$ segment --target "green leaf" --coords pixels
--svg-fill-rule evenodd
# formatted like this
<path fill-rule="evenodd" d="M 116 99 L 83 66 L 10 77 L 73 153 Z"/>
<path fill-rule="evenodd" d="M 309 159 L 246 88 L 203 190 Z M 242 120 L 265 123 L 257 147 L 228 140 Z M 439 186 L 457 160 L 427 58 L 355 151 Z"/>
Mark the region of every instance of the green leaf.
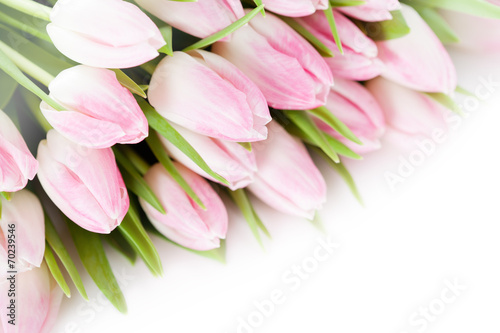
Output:
<path fill-rule="evenodd" d="M 47 94 L 23 74 L 21 70 L 12 62 L 10 57 L 15 58 L 18 63 L 24 63 L 28 67 L 32 66 L 30 62 L 20 54 L 13 50 L 1 41 L 0 43 L 0 69 L 17 81 L 20 85 L 24 87 L 36 95 L 56 110 L 63 111 L 64 108 L 47 95 Z M 48 78 L 43 72 L 41 75 Z M 6 51 L 9 55 L 5 54 Z"/>
<path fill-rule="evenodd" d="M 218 32 L 191 45 L 183 50 L 185 52 L 196 49 L 201 49 L 206 47 L 229 35 L 238 29 L 242 27 L 248 23 L 256 14 L 264 8 L 264 5 L 260 5 L 235 22 Z"/>
<path fill-rule="evenodd" d="M 3 71 L 0 71 L 0 109 L 1 109 L 5 108 L 12 98 L 16 89 L 18 85 L 18 83 L 12 78 Z"/>
<path fill-rule="evenodd" d="M 455 90 L 455 92 L 466 96 L 473 97 L 477 97 L 473 93 L 460 86 L 457 86 Z"/>
<path fill-rule="evenodd" d="M 344 53 L 342 44 L 338 33 L 332 8 L 330 3 L 328 3 L 328 7 L 324 12 L 330 26 L 334 40 L 338 48 L 339 52 L 343 55 Z"/>
<path fill-rule="evenodd" d="M 338 133 L 347 139 L 357 144 L 362 145 L 362 143 L 352 132 L 346 125 L 342 122 L 329 110 L 326 107 L 322 106 L 312 110 L 308 110 L 309 113 L 317 117 L 322 120 Z"/>
<path fill-rule="evenodd" d="M 44 256 L 45 260 L 50 271 L 55 280 L 58 284 L 66 296 L 69 297 L 71 296 L 71 292 L 69 287 L 65 280 L 63 275 L 58 265 L 51 248 L 49 244 L 46 244 Z"/>
<path fill-rule="evenodd" d="M 30 0 L 0 0 L 0 3 L 2 3 L 9 7 L 26 14 L 35 17 L 45 20 L 50 22 L 50 18 L 51 8 L 49 7 Z"/>
<path fill-rule="evenodd" d="M 119 149 L 133 166 L 141 175 L 145 175 L 149 170 L 151 166 L 134 150 L 127 145 L 120 145 L 115 149 Z"/>
<path fill-rule="evenodd" d="M 145 101 L 140 98 L 139 104 L 144 112 L 150 126 L 174 145 L 200 167 L 205 172 L 218 181 L 224 184 L 229 185 L 228 181 L 210 169 L 210 168 L 197 152 L 168 122 L 165 118 L 164 118 Z"/>
<path fill-rule="evenodd" d="M 159 30 L 167 44 L 157 51 L 166 54 L 170 56 L 173 56 L 173 46 L 172 31 L 172 27 L 169 25 L 165 25 L 159 28 Z"/>
<path fill-rule="evenodd" d="M 137 259 L 137 253 L 119 231 L 115 229 L 108 235 L 102 235 L 103 239 L 112 247 L 117 251 L 122 254 L 125 258 L 129 260 L 132 265 L 134 265 Z"/>
<path fill-rule="evenodd" d="M 262 0 L 253 0 L 253 1 L 257 7 L 264 5 L 262 4 Z M 262 8 L 261 11 L 262 16 L 264 17 L 266 16 L 265 9 L 266 8 Z"/>
<path fill-rule="evenodd" d="M 40 103 L 39 99 L 28 91 L 24 89 L 22 91 L 21 89 L 21 94 L 26 105 L 31 112 L 42 128 L 44 131 L 48 132 L 52 127 L 42 113 L 40 109 Z"/>
<path fill-rule="evenodd" d="M 140 221 L 140 219 L 134 203 L 131 203 L 129 210 L 123 221 L 118 228 L 119 231 L 132 247 L 142 258 L 154 276 L 161 276 L 163 273 L 163 269 L 160 257 L 154 245 L 145 230 Z"/>
<path fill-rule="evenodd" d="M 348 186 L 354 196 L 362 206 L 363 204 L 363 200 L 358 189 L 356 184 L 353 178 L 343 163 L 333 163 L 322 151 L 315 147 L 312 148 L 331 165 L 330 166 L 341 176 Z"/>
<path fill-rule="evenodd" d="M 279 16 L 281 19 L 297 32 L 303 37 L 324 57 L 333 57 L 334 55 L 332 51 L 325 45 L 313 34 L 300 24 L 293 18 L 283 16 Z"/>
<path fill-rule="evenodd" d="M 125 299 L 113 273 L 103 247 L 100 235 L 86 231 L 67 219 L 67 223 L 76 246 L 78 253 L 83 264 L 89 274 L 97 286 L 108 299 L 121 313 L 127 313 L 127 307 Z"/>
<path fill-rule="evenodd" d="M 8 201 L 12 200 L 11 199 L 11 193 L 9 192 L 0 192 L 0 195 L 6 199 Z"/>
<path fill-rule="evenodd" d="M 66 61 L 51 53 L 15 31 L 0 24 L 0 39 L 14 50 L 21 54 L 30 62 L 41 68 L 53 77 L 60 73 L 63 70 L 72 67 L 74 63 Z M 40 82 L 45 84 L 45 82 L 41 81 Z"/>
<path fill-rule="evenodd" d="M 250 142 L 239 142 L 239 146 L 240 145 L 248 151 L 251 152 L 252 150 L 252 146 Z"/>
<path fill-rule="evenodd" d="M 288 118 L 313 142 L 319 147 L 335 162 L 340 162 L 339 158 L 337 154 L 330 145 L 324 133 L 315 125 L 313 121 L 305 111 L 283 111 Z"/>
<path fill-rule="evenodd" d="M 424 19 L 441 41 L 442 43 L 447 44 L 458 43 L 460 40 L 446 21 L 435 9 L 424 6 L 414 5 L 414 7 L 422 18 Z"/>
<path fill-rule="evenodd" d="M 332 7 L 338 7 L 353 6 L 357 6 L 362 5 L 366 3 L 366 1 L 354 0 L 330 0 L 330 3 Z"/>
<path fill-rule="evenodd" d="M 177 169 L 167 153 L 159 139 L 157 134 L 155 131 L 151 131 L 150 136 L 145 140 L 158 160 L 166 170 L 192 200 L 197 203 L 198 206 L 204 210 L 206 210 L 206 208 L 202 201 L 191 187 L 185 180 Z"/>
<path fill-rule="evenodd" d="M 45 236 L 48 243 L 57 255 L 60 260 L 68 273 L 77 289 L 84 299 L 88 301 L 88 297 L 85 290 L 83 283 L 74 263 L 59 236 L 51 221 L 47 215 L 45 215 Z"/>
<path fill-rule="evenodd" d="M 128 89 L 129 90 L 133 93 L 144 98 L 148 97 L 147 96 L 143 89 L 129 77 L 121 70 L 119 69 L 113 69 L 111 70 L 115 72 L 117 78 L 121 85 Z"/>
<path fill-rule="evenodd" d="M 47 22 L 30 17 L 22 14 L 5 6 L 1 5 L 0 8 L 0 22 L 1 22 L 18 29 L 42 40 L 50 42 L 52 41 L 44 29 L 47 24 Z M 26 24 L 27 22 L 32 24 Z"/>
<path fill-rule="evenodd" d="M 146 201 L 162 214 L 166 214 L 166 211 L 153 191 L 131 162 L 121 153 L 122 152 L 115 147 L 113 149 L 120 171 L 127 187 L 134 193 Z"/>
<path fill-rule="evenodd" d="M 255 212 L 251 203 L 244 189 L 240 189 L 233 191 L 227 190 L 228 193 L 239 208 L 248 224 L 254 236 L 257 240 L 262 248 L 263 248 L 262 240 L 259 231 L 259 227 L 269 238 L 270 236 L 268 231 L 265 227 L 260 219 Z"/>
<path fill-rule="evenodd" d="M 450 110 L 461 116 L 465 116 L 465 115 L 458 105 L 456 103 L 450 96 L 443 93 L 423 93 L 426 95 Z"/>
<path fill-rule="evenodd" d="M 489 18 L 500 19 L 500 7 L 484 0 L 402 0 L 400 1 L 409 5 L 414 5 L 414 4 L 427 6 L 433 8 L 441 8 L 465 13 L 469 15 L 472 15 Z"/>
<path fill-rule="evenodd" d="M 399 11 L 391 11 L 392 19 L 393 20 L 389 20 L 377 22 L 364 22 L 357 20 L 353 20 L 363 32 L 370 38 L 375 41 L 381 41 L 395 39 L 400 38 L 410 33 L 410 29 L 405 20 L 402 12 L 398 10 Z"/>

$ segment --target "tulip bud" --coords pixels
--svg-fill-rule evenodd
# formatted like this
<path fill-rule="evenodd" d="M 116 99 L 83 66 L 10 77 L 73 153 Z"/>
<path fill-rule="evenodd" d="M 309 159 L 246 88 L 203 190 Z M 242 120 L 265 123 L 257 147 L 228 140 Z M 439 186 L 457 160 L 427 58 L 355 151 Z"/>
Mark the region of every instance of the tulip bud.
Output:
<path fill-rule="evenodd" d="M 265 18 L 260 15 L 255 16 L 248 25 L 241 28 L 236 31 L 229 42 L 217 42 L 212 47 L 212 51 L 231 61 L 259 87 L 271 107 L 282 109 L 308 109 L 317 107 L 324 104 L 329 90 L 333 83 L 332 75 L 325 62 L 316 50 L 303 38 L 285 23 L 275 16 L 268 13 Z"/>
<path fill-rule="evenodd" d="M 13 192 L 18 191 L 25 187 L 28 181 L 35 177 L 38 167 L 38 163 L 29 150 L 23 138 L 14 124 L 4 112 L 0 109 L 0 192 Z"/>
<path fill-rule="evenodd" d="M 328 8 L 328 0 L 300 0 L 296 1 L 282 0 L 263 0 L 262 2 L 265 6 L 266 9 L 276 13 L 282 15 L 290 17 L 300 17 L 309 15 L 313 14 L 317 10 L 323 10 Z"/>
<path fill-rule="evenodd" d="M 0 284 L 0 306 L 4 311 L 0 317 L 0 332 L 5 333 L 46 333 L 51 331 L 56 319 L 62 299 L 63 293 L 53 278 L 46 264 L 44 262 L 40 267 L 19 274 L 12 278 L 8 276 L 6 281 Z M 10 289 L 15 289 L 15 296 L 9 297 Z M 8 322 L 14 318 L 15 325 Z M 15 299 L 14 310 L 11 300 Z M 12 288 L 12 283 L 16 286 Z M 15 314 L 11 317 L 11 313 Z"/>
<path fill-rule="evenodd" d="M 380 77 L 370 81 L 366 84 L 366 88 L 371 92 L 380 105 L 385 114 L 387 125 L 391 135 L 397 134 L 395 137 L 404 138 L 400 141 L 409 141 L 406 139 L 420 136 L 425 136 L 430 137 L 434 129 L 446 129 L 446 123 L 444 117 L 447 111 L 443 106 L 424 94 L 404 87 L 386 79 Z"/>
<path fill-rule="evenodd" d="M 372 22 L 383 21 L 392 19 L 391 11 L 397 10 L 401 8 L 401 6 L 398 0 L 367 0 L 366 3 L 358 6 L 352 6 L 340 7 L 337 9 L 345 14 L 363 21 L 368 22 Z"/>
<path fill-rule="evenodd" d="M 212 53 L 200 50 L 195 50 L 188 53 L 174 52 L 174 56 L 164 58 L 159 64 L 154 72 L 148 92 L 149 102 L 163 117 L 196 133 L 224 140 L 242 142 L 251 142 L 265 139 L 267 135 L 266 124 L 272 119 L 264 97 L 255 84 L 233 65 L 223 58 Z"/>
<path fill-rule="evenodd" d="M 491 18 L 487 18 L 470 15 L 464 13 L 446 10 L 442 10 L 440 13 L 452 29 L 455 34 L 459 37 L 460 42 L 459 46 L 477 52 L 500 54 L 500 20 Z M 497 6 L 500 6 L 500 1 L 495 1 L 489 0 L 489 2 Z"/>
<path fill-rule="evenodd" d="M 128 210 L 129 206 L 128 194 L 111 149 L 93 149 L 84 147 L 70 141 L 54 130 L 50 130 L 47 135 L 47 139 L 40 142 L 37 156 L 40 166 L 38 177 L 46 193 L 61 211 L 74 222 L 83 228 L 93 232 L 107 234 L 120 224 Z"/>
<path fill-rule="evenodd" d="M 388 79 L 412 89 L 428 92 L 437 92 L 449 94 L 455 90 L 457 83 L 457 75 L 452 60 L 444 47 L 438 38 L 427 24 L 414 9 L 406 5 L 402 5 L 402 12 L 407 23 L 411 30 L 409 34 L 400 38 L 376 42 L 379 49 L 379 56 L 386 66 L 386 70 L 381 75 Z"/>
<path fill-rule="evenodd" d="M 63 71 L 50 83 L 49 88 L 51 97 L 68 110 L 66 111 L 57 111 L 43 101 L 40 106 L 42 112 L 50 124 L 59 132 L 67 138 L 79 144 L 93 148 L 108 148 L 117 143 L 138 143 L 148 136 L 148 123 L 142 111 L 130 91 L 119 83 L 114 72 L 110 70 L 79 65 Z"/>
<path fill-rule="evenodd" d="M 254 182 L 247 187 L 253 194 L 275 209 L 288 214 L 313 219 L 316 210 L 321 208 L 326 200 L 326 185 L 324 179 L 312 160 L 302 142 L 289 134 L 277 123 L 273 122 L 269 124 L 269 138 L 265 141 L 260 142 L 253 145 L 256 156 L 258 171 Z"/>
<path fill-rule="evenodd" d="M 361 141 L 364 145 L 359 145 L 343 137 L 321 120 L 314 119 L 319 128 L 336 138 L 358 154 L 365 154 L 379 149 L 381 145 L 379 140 L 385 131 L 385 121 L 384 114 L 377 101 L 367 89 L 359 83 L 342 79 L 336 79 L 336 84 L 332 89 L 328 97 L 326 107 L 350 129 Z"/>
<path fill-rule="evenodd" d="M 257 170 L 254 153 L 248 151 L 238 143 L 212 138 L 195 133 L 177 125 L 173 125 L 174 127 L 200 155 L 210 168 L 229 182 L 229 188 L 233 190 L 245 187 L 253 181 L 254 174 Z M 204 171 L 194 162 L 174 145 L 163 137 L 159 136 L 162 143 L 172 157 L 196 173 L 215 182 L 219 182 Z"/>
<path fill-rule="evenodd" d="M 204 210 L 194 203 L 184 191 L 168 173 L 161 164 L 153 165 L 144 178 L 168 213 L 163 215 L 140 197 L 140 202 L 149 219 L 158 231 L 173 241 L 185 247 L 201 251 L 211 250 L 220 246 L 220 240 L 226 237 L 228 222 L 228 217 L 226 209 L 221 199 L 207 181 L 193 172 L 176 162 L 177 168 L 182 176 L 202 201 L 207 209 Z"/>
<path fill-rule="evenodd" d="M 182 2 L 167 0 L 136 0 L 138 4 L 151 13 L 172 26 L 187 33 L 200 38 L 204 38 L 217 32 L 223 29 L 245 15 L 240 0 L 199 0 L 195 2 Z"/>
<path fill-rule="evenodd" d="M 120 0 L 59 0 L 54 7 L 50 15 L 51 23 L 47 25 L 47 31 L 56 48 L 67 57 L 77 62 L 94 67 L 111 68 L 126 68 L 138 66 L 158 56 L 158 50 L 166 44 L 157 26 L 136 6 L 128 2 Z"/>
<path fill-rule="evenodd" d="M 324 13 L 319 12 L 307 17 L 296 19 L 299 24 L 303 25 L 306 29 L 312 33 L 326 46 L 333 52 L 334 57 L 330 57 L 324 58 L 333 73 L 334 77 L 340 77 L 351 80 L 367 80 L 375 77 L 381 74 L 384 68 L 382 62 L 377 58 L 378 50 L 375 42 L 369 38 L 351 21 L 337 11 L 333 11 L 336 24 L 340 39 L 342 43 L 344 54 L 340 54 L 333 37 L 329 23 Z"/>
<path fill-rule="evenodd" d="M 45 239 L 44 216 L 42 207 L 37 197 L 26 189 L 12 194 L 10 202 L 0 197 L 1 202 L 2 212 L 0 219 L 0 234 L 3 238 L 0 242 L 0 265 L 5 268 L 0 273 L 5 274 L 9 270 L 7 259 L 9 252 L 9 239 L 15 240 L 16 271 L 20 273 L 35 267 L 39 267 L 43 259 L 45 248 Z"/>

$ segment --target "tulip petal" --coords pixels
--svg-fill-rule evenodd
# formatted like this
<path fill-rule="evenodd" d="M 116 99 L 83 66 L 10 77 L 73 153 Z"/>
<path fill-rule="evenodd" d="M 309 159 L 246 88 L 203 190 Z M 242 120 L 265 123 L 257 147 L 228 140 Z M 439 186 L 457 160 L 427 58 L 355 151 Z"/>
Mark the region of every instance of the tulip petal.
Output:
<path fill-rule="evenodd" d="M 175 52 L 173 57 L 168 57 L 161 61 L 153 75 L 148 94 L 151 104 L 162 116 L 171 121 L 200 134 L 231 141 L 248 142 L 265 139 L 267 132 L 259 120 L 255 125 L 253 112 L 248 102 L 255 103 L 254 97 L 248 98 L 243 92 L 206 65 L 185 53 L 181 52 Z M 238 71 L 234 66 L 227 62 L 226 66 L 231 70 Z M 193 99 L 193 92 L 197 94 Z M 256 130 L 256 125 L 260 125 Z"/>
<path fill-rule="evenodd" d="M 204 38 L 217 32 L 228 26 L 244 16 L 243 8 L 239 0 L 199 0 L 195 2 L 179 2 L 167 0 L 137 0 L 138 4 L 159 18 L 176 28 L 180 30 L 200 38 Z"/>
<path fill-rule="evenodd" d="M 309 15 L 313 14 L 317 10 L 323 10 L 328 8 L 328 2 L 324 0 L 300 0 L 296 1 L 282 0 L 263 0 L 262 2 L 265 6 L 266 10 L 269 10 L 278 14 L 283 15 L 289 17 L 300 17 Z"/>
<path fill-rule="evenodd" d="M 409 34 L 403 37 L 396 39 L 376 42 L 379 48 L 379 57 L 386 64 L 386 69 L 382 75 L 386 78 L 412 89 L 428 92 L 441 92 L 446 94 L 450 94 L 454 91 L 457 84 L 457 75 L 452 61 L 446 50 L 432 30 L 419 15 L 414 9 L 406 5 L 402 5 L 402 12 L 407 23 L 411 30 Z"/>

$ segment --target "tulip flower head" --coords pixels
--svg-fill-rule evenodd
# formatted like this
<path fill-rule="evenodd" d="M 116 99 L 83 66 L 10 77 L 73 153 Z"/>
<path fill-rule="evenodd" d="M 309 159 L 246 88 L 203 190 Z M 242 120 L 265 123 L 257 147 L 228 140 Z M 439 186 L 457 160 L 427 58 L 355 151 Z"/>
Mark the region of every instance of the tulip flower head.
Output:
<path fill-rule="evenodd" d="M 207 37 L 223 29 L 236 21 L 245 15 L 240 0 L 199 0 L 195 2 L 185 2 L 166 0 L 137 0 L 136 2 L 142 7 L 151 13 L 172 26 L 191 35 L 201 38 Z"/>
<path fill-rule="evenodd" d="M 29 150 L 25 142 L 12 120 L 0 109 L 0 192 L 13 192 L 18 191 L 25 187 L 28 181 L 34 178 L 38 169 L 38 163 Z"/>
<path fill-rule="evenodd" d="M 457 74 L 451 58 L 438 38 L 427 24 L 412 7 L 406 5 L 403 5 L 401 10 L 407 23 L 411 30 L 409 34 L 400 38 L 376 42 L 379 49 L 379 57 L 384 63 L 387 69 L 381 74 L 386 78 L 409 88 L 426 92 L 435 92 L 449 94 L 455 90 L 457 83 Z"/>
<path fill-rule="evenodd" d="M 83 228 L 92 232 L 108 234 L 120 224 L 129 208 L 129 197 L 123 180 L 116 163 L 113 152 L 110 148 L 104 149 L 93 149 L 84 147 L 70 141 L 54 130 L 50 130 L 47 135 L 47 139 L 40 142 L 37 156 L 40 166 L 38 177 L 45 191 L 58 208 L 70 219 Z"/>
<path fill-rule="evenodd" d="M 440 104 L 421 92 L 415 91 L 383 78 L 380 77 L 368 82 L 366 86 L 378 102 L 385 114 L 389 134 L 403 143 L 408 142 L 408 138 L 421 137 L 430 137 L 435 129 L 446 130 L 447 126 L 444 118 L 448 111 Z"/>
<path fill-rule="evenodd" d="M 167 172 L 161 164 L 153 165 L 145 176 L 146 181 L 156 195 L 167 212 L 166 214 L 162 214 L 140 197 L 140 203 L 152 223 L 158 231 L 173 241 L 188 248 L 201 251 L 211 250 L 220 246 L 220 239 L 225 239 L 228 225 L 228 217 L 226 209 L 221 199 L 207 181 L 198 175 L 176 162 L 177 168 L 182 176 L 195 192 L 207 208 L 204 210 L 191 200 L 184 191 Z"/>
<path fill-rule="evenodd" d="M 256 85 L 231 63 L 218 55 L 200 50 L 196 50 L 188 53 L 180 52 L 174 52 L 174 56 L 164 58 L 159 64 L 153 74 L 148 92 L 148 97 L 151 104 L 163 117 L 194 132 L 219 139 L 240 142 L 250 142 L 262 140 L 267 137 L 267 129 L 265 125 L 272 119 L 264 97 Z"/>
<path fill-rule="evenodd" d="M 45 262 L 40 267 L 16 275 L 14 280 L 16 285 L 15 292 L 16 293 L 15 326 L 8 322 L 11 318 L 5 313 L 0 317 L 0 332 L 5 333 L 50 333 L 57 317 L 63 295 L 62 291 L 52 276 Z M 0 297 L 0 307 L 7 310 L 12 298 L 8 297 L 11 282 L 8 278 L 0 286 L 0 290 L 2 297 Z"/>
<path fill-rule="evenodd" d="M 364 145 L 359 145 L 343 137 L 335 131 L 329 125 L 318 119 L 314 119 L 320 128 L 343 143 L 355 152 L 359 154 L 365 154 L 377 150 L 381 147 L 380 139 L 385 131 L 385 119 L 384 114 L 377 101 L 365 87 L 357 82 L 340 79 L 336 79 L 336 84 L 332 89 L 328 97 L 326 107 L 347 126 L 361 141 Z"/>
<path fill-rule="evenodd" d="M 305 27 L 309 31 L 315 35 L 319 40 L 333 52 L 334 57 L 324 58 L 333 73 L 334 77 L 339 77 L 351 80 L 367 80 L 375 77 L 381 74 L 384 68 L 383 64 L 378 57 L 378 49 L 376 43 L 369 38 L 351 21 L 339 12 L 334 10 L 334 16 L 340 39 L 342 43 L 344 54 L 340 54 L 333 37 L 329 23 L 324 13 L 320 12 L 314 14 L 310 16 L 296 19 L 298 23 Z"/>
<path fill-rule="evenodd" d="M 229 182 L 229 188 L 233 190 L 245 187 L 253 181 L 254 175 L 257 169 L 254 153 L 247 150 L 237 142 L 232 142 L 213 138 L 201 135 L 188 130 L 177 125 L 172 125 L 200 155 L 210 168 Z M 193 171 L 206 178 L 218 182 L 204 171 L 195 163 L 175 146 L 170 142 L 160 135 L 160 140 L 168 151 L 169 155 Z"/>
<path fill-rule="evenodd" d="M 45 246 L 45 240 L 44 213 L 40 202 L 36 196 L 27 190 L 23 190 L 12 194 L 10 201 L 0 198 L 2 205 L 2 213 L 0 217 L 0 260 L 2 269 L 0 275 L 5 274 L 9 270 L 7 266 L 8 247 L 10 235 L 14 235 L 16 247 L 16 271 L 20 273 L 41 265 L 44 256 Z"/>
<path fill-rule="evenodd" d="M 260 15 L 255 16 L 247 25 L 234 32 L 229 42 L 217 42 L 212 47 L 212 51 L 232 62 L 260 88 L 270 106 L 278 109 L 297 110 L 314 108 L 324 104 L 330 88 L 333 84 L 332 75 L 326 63 L 316 50 L 302 37 L 290 27 L 276 16 L 268 13 L 265 18 Z"/>
<path fill-rule="evenodd" d="M 277 14 L 283 15 L 289 17 L 300 17 L 309 15 L 313 14 L 317 10 L 324 10 L 328 8 L 328 0 L 296 0 L 292 1 L 288 0 L 263 0 L 262 2 L 265 6 L 266 10 L 269 10 Z"/>
<path fill-rule="evenodd" d="M 398 0 L 367 0 L 366 3 L 358 6 L 353 6 L 339 7 L 338 10 L 349 16 L 353 17 L 366 22 L 373 22 L 391 20 L 393 15 L 389 12 L 396 10 L 400 10 L 401 6 Z"/>
<path fill-rule="evenodd" d="M 110 70 L 79 65 L 63 71 L 50 83 L 49 88 L 51 97 L 68 110 L 58 112 L 43 101 L 40 106 L 42 112 L 50 124 L 59 132 L 67 138 L 76 143 L 93 148 L 108 148 L 117 143 L 138 143 L 148 136 L 148 123 L 142 111 L 130 91 L 119 83 L 114 72 Z"/>
<path fill-rule="evenodd" d="M 155 58 L 159 55 L 158 50 L 166 44 L 158 28 L 149 17 L 133 4 L 122 0 L 59 0 L 55 5 L 50 15 L 51 23 L 47 25 L 47 31 L 56 48 L 67 57 L 75 61 L 89 66 L 105 68 L 128 68 L 137 66 Z"/>
<path fill-rule="evenodd" d="M 326 184 L 321 174 L 315 165 L 302 142 L 289 134 L 278 123 L 272 122 L 269 126 L 269 138 L 265 141 L 253 144 L 259 171 L 256 175 L 255 180 L 248 188 L 252 193 L 264 202 L 275 209 L 288 214 L 312 219 L 317 209 L 321 208 L 326 200 Z"/>

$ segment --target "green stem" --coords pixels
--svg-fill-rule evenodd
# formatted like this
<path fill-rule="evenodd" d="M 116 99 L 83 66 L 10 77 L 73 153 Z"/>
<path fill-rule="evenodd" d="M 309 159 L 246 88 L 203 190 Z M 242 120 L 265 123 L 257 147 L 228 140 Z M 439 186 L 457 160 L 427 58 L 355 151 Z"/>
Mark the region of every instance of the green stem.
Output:
<path fill-rule="evenodd" d="M 7 24 L 20 30 L 28 33 L 36 37 L 46 41 L 51 42 L 51 40 L 47 33 L 45 31 L 41 31 L 33 27 L 23 23 L 10 16 L 5 14 L 5 13 L 0 12 L 0 21 L 2 21 Z"/>
<path fill-rule="evenodd" d="M 10 47 L 6 44 L 0 41 L 0 50 L 4 52 L 12 61 L 17 67 L 38 81 L 47 87 L 54 78 L 54 77 L 46 71 Z M 0 0 L 1 1 L 5 0 Z"/>
<path fill-rule="evenodd" d="M 52 8 L 49 7 L 30 0 L 0 0 L 0 2 L 7 6 L 29 15 L 42 19 L 46 21 L 50 22 L 50 15 Z"/>
<path fill-rule="evenodd" d="M 129 147 L 121 145 L 120 147 L 124 154 L 135 167 L 139 173 L 143 176 L 147 173 L 151 166 L 139 155 L 132 149 Z"/>

